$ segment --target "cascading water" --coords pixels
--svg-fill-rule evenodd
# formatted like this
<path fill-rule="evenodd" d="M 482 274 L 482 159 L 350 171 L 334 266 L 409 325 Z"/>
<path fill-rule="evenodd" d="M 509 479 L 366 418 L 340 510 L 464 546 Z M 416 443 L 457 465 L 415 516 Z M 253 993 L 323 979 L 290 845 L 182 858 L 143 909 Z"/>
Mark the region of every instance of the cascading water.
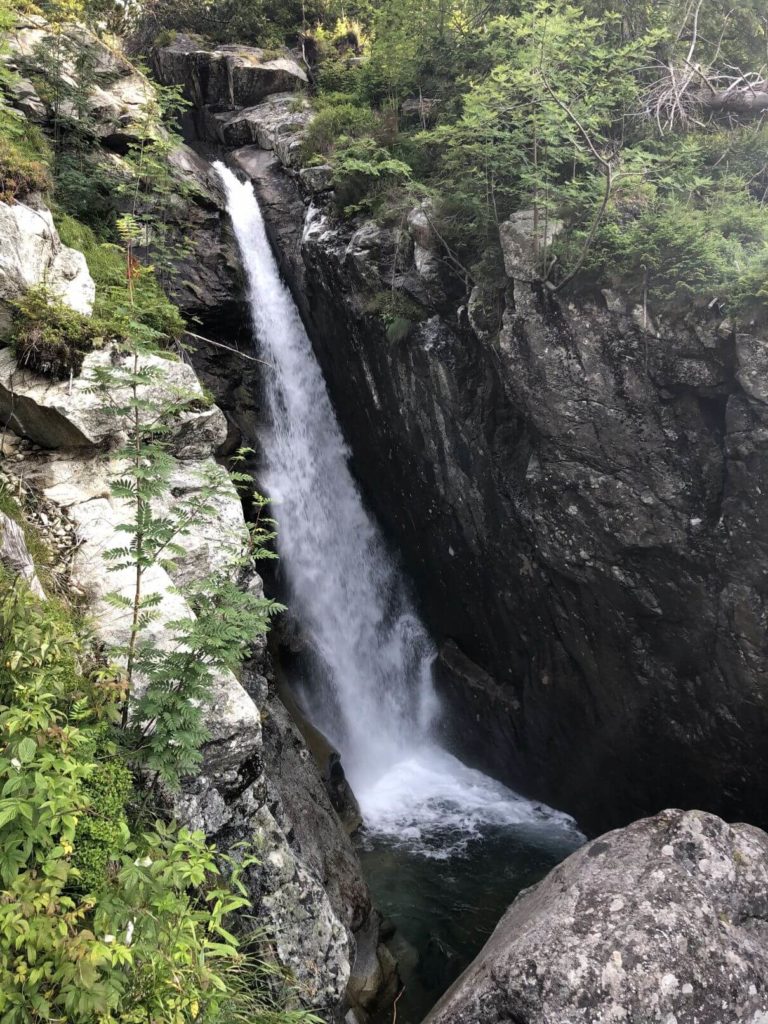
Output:
<path fill-rule="evenodd" d="M 263 487 L 274 503 L 279 526 L 278 546 L 292 610 L 313 653 L 312 684 L 304 695 L 312 719 L 340 751 L 348 778 L 360 804 L 367 830 L 359 852 L 376 902 L 397 923 L 401 974 L 408 990 L 399 1007 L 405 1024 L 419 1019 L 475 953 L 513 896 L 578 845 L 582 838 L 567 816 L 528 801 L 453 757 L 434 740 L 433 728 L 439 709 L 430 674 L 435 651 L 374 522 L 366 511 L 348 465 L 348 452 L 307 333 L 273 256 L 254 191 L 220 163 L 214 165 L 223 183 L 248 282 L 251 313 L 260 355 L 273 368 L 264 372 L 269 421 L 262 439 L 266 463 Z"/>
<path fill-rule="evenodd" d="M 349 455 L 318 364 L 291 294 L 281 278 L 251 184 L 240 182 L 230 170 L 217 162 L 248 281 L 251 314 L 261 356 L 273 366 L 264 376 L 270 421 L 263 441 L 266 463 L 263 487 L 274 503 L 279 524 L 278 545 L 292 609 L 315 654 L 323 679 L 311 698 L 313 718 L 341 752 L 347 775 L 359 801 L 367 827 L 424 846 L 424 852 L 439 857 L 462 845 L 486 823 L 567 823 L 568 818 L 529 802 L 444 752 L 431 737 L 438 706 L 430 677 L 434 651 L 375 523 L 366 511 L 348 465 Z"/>

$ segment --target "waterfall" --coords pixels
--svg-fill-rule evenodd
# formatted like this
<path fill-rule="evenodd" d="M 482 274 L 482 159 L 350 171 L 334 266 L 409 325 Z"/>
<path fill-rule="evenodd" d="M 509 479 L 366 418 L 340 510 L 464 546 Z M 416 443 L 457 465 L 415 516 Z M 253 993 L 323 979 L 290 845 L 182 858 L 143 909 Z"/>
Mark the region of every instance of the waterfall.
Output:
<path fill-rule="evenodd" d="M 349 455 L 318 364 L 291 294 L 281 278 L 251 184 L 240 182 L 230 170 L 217 162 L 248 283 L 248 296 L 259 355 L 265 362 L 265 389 L 269 421 L 263 440 L 265 470 L 261 485 L 273 503 L 278 526 L 278 549 L 291 608 L 314 655 L 315 667 L 309 699 L 313 720 L 341 752 L 346 773 L 359 800 L 368 827 L 421 840 L 440 835 L 469 837 L 482 822 L 534 820 L 547 813 L 441 750 L 431 735 L 439 707 L 432 683 L 433 645 L 411 602 L 406 587 L 376 525 L 365 508 L 349 467 Z"/>

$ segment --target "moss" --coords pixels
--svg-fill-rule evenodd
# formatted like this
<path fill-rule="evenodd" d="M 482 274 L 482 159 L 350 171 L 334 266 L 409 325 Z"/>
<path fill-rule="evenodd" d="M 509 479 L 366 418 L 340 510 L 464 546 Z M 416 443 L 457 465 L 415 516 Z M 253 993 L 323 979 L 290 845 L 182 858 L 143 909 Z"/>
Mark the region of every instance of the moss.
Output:
<path fill-rule="evenodd" d="M 102 343 L 103 333 L 99 321 L 73 310 L 42 287 L 31 288 L 21 299 L 13 303 L 13 316 L 10 340 L 19 363 L 37 372 L 55 379 L 67 379 L 72 375 L 79 375 L 86 354 Z"/>
<path fill-rule="evenodd" d="M 422 321 L 425 316 L 425 311 L 420 305 L 409 297 L 397 291 L 390 290 L 377 292 L 369 298 L 364 307 L 367 313 L 379 317 L 385 323 L 387 340 L 395 344 L 406 339 L 415 323 Z"/>
<path fill-rule="evenodd" d="M 51 150 L 42 132 L 4 104 L 0 98 L 0 200 L 7 203 L 22 200 L 34 192 L 48 193 L 52 185 L 50 172 Z"/>
<path fill-rule="evenodd" d="M 387 335 L 390 341 L 398 342 L 406 337 L 414 323 L 421 322 L 425 317 L 425 312 L 422 306 L 409 297 L 400 292 L 393 290 L 375 292 L 364 304 L 365 312 L 383 320 L 387 328 Z"/>

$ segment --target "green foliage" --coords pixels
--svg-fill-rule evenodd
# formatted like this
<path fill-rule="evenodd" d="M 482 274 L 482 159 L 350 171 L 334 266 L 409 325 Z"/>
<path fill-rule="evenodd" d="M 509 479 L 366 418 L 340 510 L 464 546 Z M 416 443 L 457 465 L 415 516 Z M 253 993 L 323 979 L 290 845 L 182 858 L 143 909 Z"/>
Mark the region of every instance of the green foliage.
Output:
<path fill-rule="evenodd" d="M 678 195 L 654 188 L 621 196 L 611 205 L 606 218 L 595 238 L 584 266 L 584 272 L 599 280 L 609 268 L 614 281 L 637 299 L 645 292 L 658 301 L 687 304 L 699 295 L 705 304 L 715 296 L 728 301 L 733 312 L 739 310 L 746 301 L 744 277 L 754 272 L 758 277 L 754 284 L 756 296 L 760 286 L 758 267 L 768 247 L 768 219 L 760 207 L 750 199 L 740 182 L 726 178 L 712 187 L 711 181 L 696 194 Z M 573 232 L 568 244 L 579 244 L 578 232 Z"/>
<path fill-rule="evenodd" d="M 353 100 L 359 74 L 359 69 L 351 64 L 349 60 L 342 56 L 326 57 L 320 64 L 318 75 L 319 88 L 323 94 L 333 93 L 342 94 Z"/>
<path fill-rule="evenodd" d="M 153 39 L 161 33 L 183 32 L 200 34 L 213 42 L 252 45 L 269 48 L 295 42 L 302 27 L 312 25 L 321 13 L 324 5 L 322 0 L 260 0 L 251 0 L 247 4 L 234 0 L 158 0 L 140 13 L 140 30 L 143 37 Z"/>
<path fill-rule="evenodd" d="M 88 803 L 87 809 L 79 819 L 75 834 L 72 866 L 79 874 L 78 888 L 86 892 L 98 891 L 106 881 L 109 867 L 115 852 L 121 848 L 123 837 L 128 827 L 126 808 L 132 793 L 133 780 L 130 770 L 121 760 L 99 762 L 97 768 L 84 782 L 83 791 Z M 99 754 L 95 750 L 94 761 Z"/>
<path fill-rule="evenodd" d="M 35 192 L 47 193 L 51 183 L 48 168 L 50 151 L 42 132 L 35 126 L 30 125 L 18 112 L 12 109 L 6 95 L 16 77 L 4 63 L 3 57 L 7 50 L 6 35 L 14 24 L 16 13 L 9 0 L 0 0 L 0 201 L 8 203 L 25 198 L 29 194 Z"/>
<path fill-rule="evenodd" d="M 352 103 L 344 93 L 329 95 L 322 100 L 313 119 L 308 128 L 304 144 L 304 157 L 308 158 L 316 154 L 327 155 L 332 151 L 340 139 L 357 139 L 372 135 L 377 129 L 380 121 L 369 107 Z"/>
<path fill-rule="evenodd" d="M 688 5 L 603 1 L 534 0 L 526 4 L 505 0 L 382 0 L 369 22 L 372 43 L 362 67 L 349 75 L 333 53 L 319 72 L 318 150 L 335 166 L 341 208 L 354 212 L 376 206 L 375 175 L 367 174 L 374 196 L 372 204 L 355 176 L 362 164 L 398 160 L 434 195 L 435 223 L 450 259 L 472 268 L 499 250 L 498 225 L 518 209 L 532 209 L 540 230 L 537 274 L 552 289 L 609 283 L 659 304 L 719 300 L 735 315 L 750 318 L 764 311 L 765 270 L 768 125 L 761 117 L 708 111 L 703 98 L 720 88 L 747 88 L 765 78 L 766 15 L 758 0 L 734 7 L 722 1 Z M 420 130 L 394 115 L 404 97 L 437 99 L 437 123 Z M 328 109 L 352 107 L 359 130 L 348 133 Z M 544 226 L 556 218 L 565 225 L 553 247 L 544 242 Z M 373 161 L 348 148 L 343 134 L 353 134 L 357 148 L 383 149 Z M 367 126 L 358 109 L 368 104 L 377 121 Z"/>
<path fill-rule="evenodd" d="M 103 331 L 112 336 L 125 337 L 131 329 L 138 329 L 156 341 L 166 343 L 180 339 L 185 325 L 178 308 L 168 299 L 151 269 L 134 264 L 132 268 L 133 304 L 129 302 L 126 289 L 127 269 L 125 252 L 119 245 L 101 241 L 92 229 L 63 212 L 56 215 L 56 224 L 63 243 L 83 252 L 96 285 L 94 316 L 103 326 Z"/>
<path fill-rule="evenodd" d="M 40 130 L 7 105 L 3 99 L 0 82 L 0 201 L 8 203 L 25 199 L 30 193 L 39 192 L 45 194 L 50 190 L 52 182 L 49 167 L 51 152 L 48 143 Z"/>
<path fill-rule="evenodd" d="M 20 299 L 13 303 L 13 318 L 10 339 L 20 364 L 46 376 L 56 379 L 67 379 L 72 375 L 79 375 L 86 354 L 102 343 L 101 326 L 99 322 L 72 309 L 43 287 L 36 287 L 28 290 Z"/>
<path fill-rule="evenodd" d="M 201 474 L 198 487 L 173 503 L 168 502 L 175 461 L 167 446 L 168 431 L 178 417 L 199 407 L 199 392 L 186 393 L 166 384 L 162 365 L 152 358 L 154 348 L 133 331 L 128 358 L 97 369 L 94 383 L 104 399 L 105 409 L 120 419 L 129 441 L 116 455 L 120 470 L 110 486 L 114 497 L 127 502 L 132 518 L 118 527 L 127 542 L 104 553 L 111 571 L 132 571 L 133 590 L 112 593 L 110 601 L 131 623 L 124 643 L 113 647 L 112 656 L 125 664 L 129 695 L 122 709 L 122 723 L 135 763 L 169 786 L 178 786 L 182 777 L 191 773 L 200 762 L 200 749 L 207 736 L 203 719 L 218 673 L 240 663 L 256 636 L 266 632 L 270 617 L 281 608 L 276 603 L 240 590 L 232 581 L 242 557 L 242 537 L 231 538 L 231 564 L 185 592 L 194 616 L 164 623 L 169 643 L 158 647 L 155 637 L 143 635 L 162 612 L 160 594 L 146 589 L 145 576 L 157 563 L 167 568 L 184 553 L 183 540 L 191 530 L 215 519 L 219 497 L 231 491 L 230 477 L 217 466 Z M 272 534 L 262 532 L 253 540 L 261 546 L 271 540 Z M 133 680 L 139 676 L 145 681 L 140 695 L 134 694 Z M 229 539 L 222 537 L 224 552 Z"/>
<path fill-rule="evenodd" d="M 207 737 L 200 708 L 209 706 L 218 671 L 237 669 L 258 635 L 267 632 L 270 617 L 279 609 L 275 603 L 240 590 L 224 572 L 184 591 L 194 612 L 194 616 L 167 623 L 173 637 L 173 647 L 162 652 L 150 641 L 138 643 L 134 670 L 151 682 L 136 700 L 132 715 L 135 723 L 129 731 L 129 740 L 133 740 L 138 760 L 152 773 L 156 773 L 168 785 L 177 786 L 183 776 L 191 774 L 200 764 L 200 749 Z"/>
<path fill-rule="evenodd" d="M 242 951 L 228 927 L 228 917 L 247 908 L 249 899 L 239 876 L 253 862 L 247 850 L 236 851 L 237 861 L 222 856 L 198 833 L 160 823 L 132 828 L 125 806 L 129 793 L 129 775 L 108 729 L 116 719 L 120 690 L 109 671 L 85 671 L 86 649 L 74 625 L 52 604 L 35 600 L 25 587 L 0 574 L 0 970 L 0 1013 L 5 1024 L 32 1024 L 62 1019 L 72 1024 L 144 1024 L 148 1019 L 163 1024 L 231 1024 L 257 1020 L 269 1024 L 296 1024 L 316 1021 L 308 1014 L 280 1009 L 289 993 L 284 975 L 266 961 Z"/>
<path fill-rule="evenodd" d="M 334 155 L 333 176 L 337 204 L 348 213 L 354 213 L 361 210 L 370 211 L 388 188 L 408 181 L 411 176 L 410 168 L 404 162 L 393 157 L 387 149 L 377 144 L 374 139 L 366 138 L 351 141 L 342 137 Z"/>
<path fill-rule="evenodd" d="M 123 179 L 108 158 L 88 144 L 78 147 L 61 147 L 55 165 L 55 204 L 57 208 L 70 214 L 82 224 L 90 226 L 97 235 L 105 241 L 112 237 L 116 216 L 116 201 L 117 191 Z"/>
<path fill-rule="evenodd" d="M 375 292 L 366 302 L 364 306 L 366 313 L 380 318 L 385 323 L 388 340 L 394 343 L 400 342 L 406 338 L 414 324 L 425 319 L 425 311 L 419 304 L 402 293 L 394 290 Z"/>

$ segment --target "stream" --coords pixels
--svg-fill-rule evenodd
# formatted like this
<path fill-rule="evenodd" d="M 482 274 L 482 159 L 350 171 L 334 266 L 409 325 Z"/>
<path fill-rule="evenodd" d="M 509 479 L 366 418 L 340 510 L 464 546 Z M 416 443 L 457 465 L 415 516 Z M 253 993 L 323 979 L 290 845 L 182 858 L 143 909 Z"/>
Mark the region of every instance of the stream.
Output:
<path fill-rule="evenodd" d="M 366 509 L 349 466 L 350 457 L 310 341 L 272 253 L 254 190 L 221 164 L 214 165 L 223 184 L 246 276 L 258 356 L 271 365 L 264 375 L 268 421 L 260 438 L 265 464 L 262 486 L 272 502 L 278 525 L 278 552 L 287 601 L 312 655 L 311 686 L 293 681 L 310 719 L 340 751 L 348 780 L 360 803 L 365 827 L 358 846 L 375 902 L 396 927 L 391 946 L 400 959 L 405 990 L 399 1005 L 400 1020 L 416 1022 L 478 950 L 518 890 L 538 879 L 583 840 L 570 817 L 523 798 L 452 756 L 434 738 L 441 708 L 431 680 L 435 648 L 413 604 L 405 580 L 378 527 Z"/>

